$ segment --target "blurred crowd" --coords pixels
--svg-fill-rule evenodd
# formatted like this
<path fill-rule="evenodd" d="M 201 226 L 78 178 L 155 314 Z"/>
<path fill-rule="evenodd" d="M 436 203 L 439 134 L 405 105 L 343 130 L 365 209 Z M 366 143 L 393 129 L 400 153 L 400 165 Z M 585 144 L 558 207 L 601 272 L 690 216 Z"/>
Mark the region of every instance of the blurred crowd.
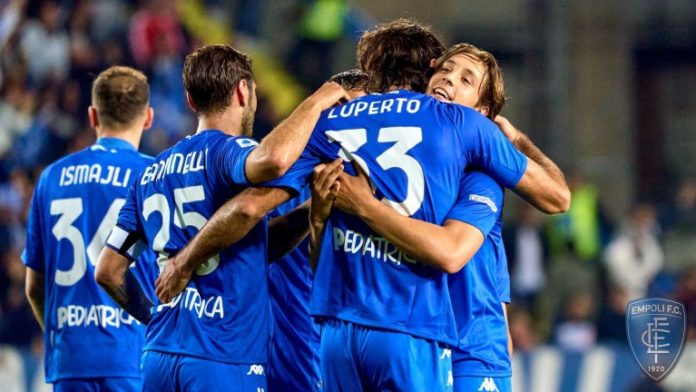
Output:
<path fill-rule="evenodd" d="M 41 335 L 24 295 L 24 268 L 20 261 L 29 201 L 42 168 L 64 155 L 86 147 L 94 141 L 94 132 L 89 128 L 86 115 L 93 77 L 111 64 L 133 65 L 148 74 L 155 117 L 154 127 L 145 134 L 141 151 L 154 155 L 194 129 L 194 119 L 187 107 L 180 76 L 185 54 L 201 42 L 182 23 L 173 0 L 82 0 L 62 1 L 0 0 L 0 344 L 18 348 L 29 379 L 41 356 Z M 552 344 L 564 350 L 583 351 L 602 343 L 625 342 L 624 312 L 628 301 L 645 296 L 658 296 L 677 299 L 687 305 L 689 317 L 689 339 L 696 340 L 696 185 L 695 179 L 684 179 L 672 193 L 674 199 L 637 202 L 622 221 L 612 221 L 603 209 L 601 193 L 577 171 L 567 173 L 573 194 L 571 211 L 548 219 L 523 203 L 516 203 L 505 218 L 504 233 L 514 299 L 509 311 L 512 337 L 517 351 L 530 351 L 542 344 Z M 332 73 L 332 58 L 343 40 L 353 40 L 364 20 L 342 0 L 298 1 L 293 40 L 284 56 L 286 69 L 306 88 L 315 88 Z M 233 26 L 237 37 L 249 40 L 264 40 L 259 21 L 263 2 L 250 0 L 203 2 Z M 262 137 L 278 120 L 272 110 L 263 110 L 265 97 L 260 96 L 254 133 Z"/>
<path fill-rule="evenodd" d="M 569 213 L 546 218 L 523 202 L 516 204 L 516 215 L 505 218 L 503 230 L 511 278 L 512 304 L 510 310 L 511 333 L 516 350 L 529 351 L 541 344 L 553 344 L 565 351 L 585 351 L 599 344 L 626 344 L 625 310 L 630 301 L 646 297 L 664 297 L 683 302 L 687 309 L 688 323 L 687 340 L 696 341 L 696 255 L 689 249 L 696 240 L 696 180 L 684 179 L 675 191 L 673 199 L 653 202 L 639 201 L 629 208 L 627 216 L 618 222 L 613 222 L 604 211 L 600 192 L 577 172 L 570 171 L 567 179 L 574 196 Z"/>

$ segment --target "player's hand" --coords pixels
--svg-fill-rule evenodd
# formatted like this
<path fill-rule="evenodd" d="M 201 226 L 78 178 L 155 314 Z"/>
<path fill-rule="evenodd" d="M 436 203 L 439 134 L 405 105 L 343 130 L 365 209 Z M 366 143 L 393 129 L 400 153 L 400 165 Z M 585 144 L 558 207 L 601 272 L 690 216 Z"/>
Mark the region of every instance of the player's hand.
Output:
<path fill-rule="evenodd" d="M 316 166 L 313 174 L 312 191 L 310 211 L 310 221 L 320 223 L 327 219 L 330 213 L 335 195 L 338 191 L 340 184 L 336 181 L 338 177 L 343 171 L 342 160 L 339 158 L 328 164 L 321 164 Z"/>
<path fill-rule="evenodd" d="M 515 144 L 519 135 L 519 130 L 514 127 L 507 118 L 502 116 L 498 115 L 493 120 L 506 137 L 514 144 Z"/>
<path fill-rule="evenodd" d="M 358 164 L 354 165 L 358 176 L 353 176 L 342 172 L 338 178 L 340 186 L 334 198 L 334 206 L 348 213 L 356 215 L 360 215 L 361 207 L 367 203 L 372 202 L 376 202 L 369 179 Z"/>
<path fill-rule="evenodd" d="M 166 261 L 164 269 L 161 272 L 155 283 L 155 292 L 161 303 L 169 303 L 173 298 L 184 290 L 191 278 L 192 271 L 187 271 L 176 262 L 176 258 L 173 258 Z"/>
<path fill-rule="evenodd" d="M 326 82 L 307 99 L 316 104 L 323 111 L 333 106 L 341 100 L 351 100 L 350 96 L 346 90 L 338 84 L 334 82 Z"/>

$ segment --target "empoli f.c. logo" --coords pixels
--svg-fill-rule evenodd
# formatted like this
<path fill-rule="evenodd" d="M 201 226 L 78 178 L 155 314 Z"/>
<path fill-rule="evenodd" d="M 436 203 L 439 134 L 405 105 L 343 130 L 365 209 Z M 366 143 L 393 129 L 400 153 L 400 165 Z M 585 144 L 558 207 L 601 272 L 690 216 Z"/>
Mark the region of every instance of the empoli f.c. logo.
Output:
<path fill-rule="evenodd" d="M 649 298 L 630 302 L 627 307 L 626 320 L 627 336 L 632 353 L 642 370 L 655 381 L 659 381 L 669 373 L 677 361 L 684 345 L 686 334 L 686 315 L 684 305 L 675 301 L 658 298 Z"/>

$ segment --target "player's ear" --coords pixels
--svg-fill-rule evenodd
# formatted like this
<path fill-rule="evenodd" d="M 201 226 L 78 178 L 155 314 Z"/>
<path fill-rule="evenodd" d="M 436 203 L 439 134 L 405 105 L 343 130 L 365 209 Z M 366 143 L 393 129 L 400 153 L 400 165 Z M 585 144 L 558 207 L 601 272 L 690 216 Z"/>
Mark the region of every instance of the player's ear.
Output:
<path fill-rule="evenodd" d="M 483 115 L 487 117 L 489 112 L 489 107 L 487 106 L 478 106 L 474 109 L 476 110 Z"/>
<path fill-rule="evenodd" d="M 186 92 L 186 100 L 189 107 L 195 112 L 196 112 L 196 106 L 194 103 L 192 98 L 188 92 Z"/>
<path fill-rule="evenodd" d="M 249 93 L 250 89 L 249 88 L 248 81 L 242 78 L 237 85 L 235 91 L 238 101 L 241 107 L 243 107 L 249 104 L 249 100 L 250 98 Z"/>
<path fill-rule="evenodd" d="M 152 107 L 148 107 L 145 113 L 145 117 L 143 123 L 143 130 L 147 130 L 147 129 L 151 128 L 154 118 L 154 111 Z"/>
<path fill-rule="evenodd" d="M 97 112 L 96 108 L 90 105 L 88 108 L 88 116 L 90 127 L 93 129 L 97 129 L 99 126 L 99 121 Z"/>
<path fill-rule="evenodd" d="M 430 62 L 430 66 L 431 68 L 435 68 L 435 67 L 437 63 L 437 59 L 433 58 Z"/>

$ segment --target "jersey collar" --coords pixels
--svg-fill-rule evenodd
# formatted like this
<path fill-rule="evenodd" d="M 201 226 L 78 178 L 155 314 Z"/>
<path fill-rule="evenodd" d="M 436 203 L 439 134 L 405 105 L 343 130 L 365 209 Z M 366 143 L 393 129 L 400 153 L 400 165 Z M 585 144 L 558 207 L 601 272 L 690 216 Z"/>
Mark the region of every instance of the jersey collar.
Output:
<path fill-rule="evenodd" d="M 127 150 L 138 151 L 133 145 L 126 141 L 122 139 L 110 137 L 102 137 L 97 140 L 96 144 L 108 149 Z"/>

